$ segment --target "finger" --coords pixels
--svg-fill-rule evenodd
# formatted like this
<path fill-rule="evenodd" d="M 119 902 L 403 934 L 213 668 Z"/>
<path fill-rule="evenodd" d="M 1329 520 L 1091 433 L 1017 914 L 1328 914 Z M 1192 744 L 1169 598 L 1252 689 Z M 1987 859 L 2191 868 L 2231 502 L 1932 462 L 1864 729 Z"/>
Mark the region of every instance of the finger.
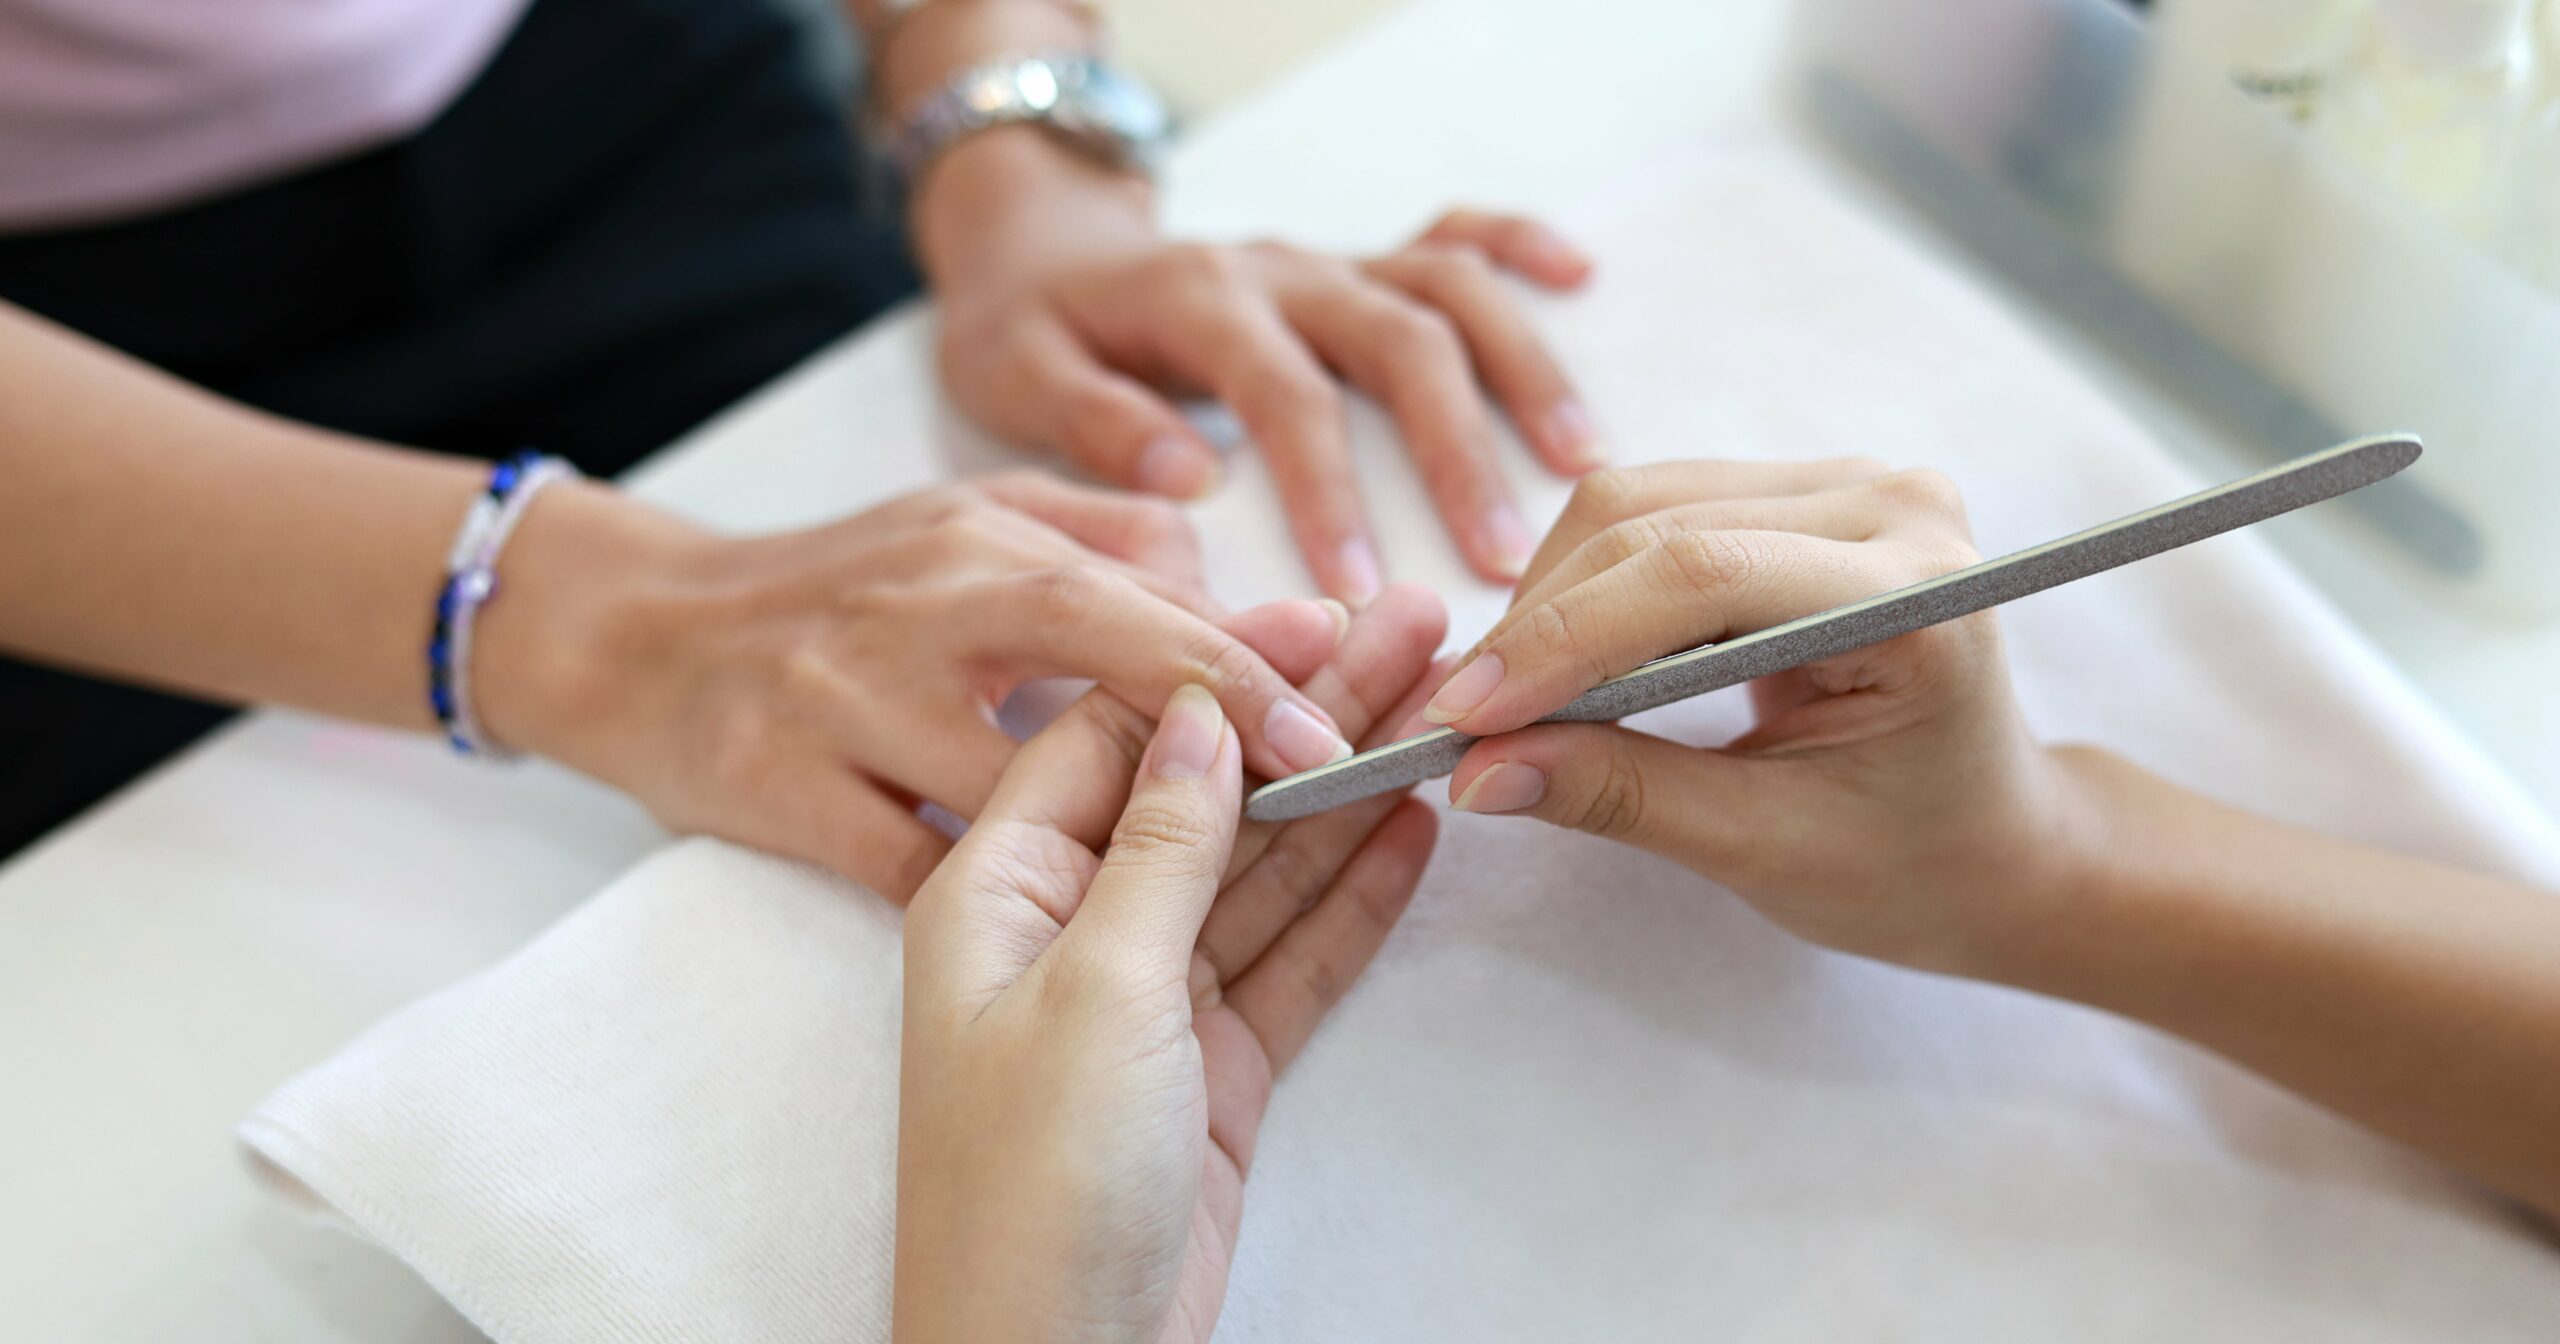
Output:
<path fill-rule="evenodd" d="M 1019 319 L 1007 333 L 1008 355 L 998 375 L 1004 390 L 981 400 L 993 414 L 990 424 L 1008 438 L 1053 447 L 1080 469 L 1103 481 L 1177 499 L 1196 499 L 1215 489 L 1223 474 L 1219 455 L 1168 401 L 1142 383 L 1097 361 L 1066 325 L 1045 314 Z"/>
<path fill-rule="evenodd" d="M 1485 740 L 1470 749 L 1449 781 L 1454 808 L 1475 813 L 1534 816 L 1560 826 L 1625 843 L 1710 873 L 1725 871 L 1738 846 L 1769 841 L 1771 825 L 1785 825 L 1783 808 L 1770 806 L 1785 765 L 1740 759 L 1711 749 L 1693 748 L 1610 724 L 1542 724 Z"/>
<path fill-rule="evenodd" d="M 1231 409 L 1264 454 L 1297 542 L 1322 590 L 1355 606 L 1364 604 L 1379 588 L 1380 572 L 1351 461 L 1341 395 L 1313 355 L 1260 292 L 1236 281 L 1191 284 L 1176 301 L 1165 357 L 1187 377 L 1208 388 Z"/>
<path fill-rule="evenodd" d="M 1022 470 L 987 476 L 976 483 L 987 497 L 1048 524 L 1082 546 L 1142 568 L 1193 589 L 1206 590 L 1201 549 L 1195 531 L 1177 507 L 1167 502 L 1068 482 L 1044 471 Z"/>
<path fill-rule="evenodd" d="M 1683 532 L 1534 607 L 1515 610 L 1486 645 L 1435 693 L 1425 715 L 1476 737 L 1518 728 L 1564 706 L 1586 689 L 1664 654 L 1767 627 L 1900 585 L 1888 577 L 1886 548 L 1779 532 Z"/>
<path fill-rule="evenodd" d="M 1491 422 L 1465 348 L 1450 317 L 1392 289 L 1360 279 L 1345 269 L 1326 267 L 1318 280 L 1296 280 L 1281 290 L 1280 311 L 1321 356 L 1378 399 L 1392 415 L 1430 495 L 1468 562 L 1483 577 L 1503 582 L 1517 579 L 1535 543 L 1497 462 Z"/>
<path fill-rule="evenodd" d="M 1437 819 L 1428 807 L 1407 798 L 1349 862 L 1312 910 L 1289 927 L 1263 956 L 1224 989 L 1224 1003 L 1253 1029 L 1276 1075 L 1295 1058 L 1322 1019 L 1369 964 L 1410 901 L 1436 839 Z"/>
<path fill-rule="evenodd" d="M 1074 939 L 1080 957 L 1125 966 L 1149 976 L 1164 974 L 1179 980 L 1186 974 L 1202 923 L 1215 896 L 1240 819 L 1241 755 L 1236 736 L 1213 697 L 1199 686 L 1187 686 L 1172 697 L 1155 732 L 1099 868 L 1062 942 Z"/>
<path fill-rule="evenodd" d="M 1523 585 L 1533 584 L 1595 534 L 1615 524 L 1673 507 L 1711 501 L 1800 495 L 1842 487 L 1889 473 L 1885 464 L 1867 458 L 1839 458 L 1800 462 L 1776 462 L 1723 459 L 1692 459 L 1601 471 L 1582 478 L 1562 514 L 1541 543 L 1524 571 Z"/>
<path fill-rule="evenodd" d="M 1451 210 L 1421 235 L 1421 241 L 1472 247 L 1485 253 L 1492 261 L 1548 288 L 1572 288 L 1586 281 L 1592 269 L 1591 258 L 1549 226 L 1527 217 L 1468 209 Z"/>
<path fill-rule="evenodd" d="M 1336 653 L 1354 620 L 1344 604 L 1329 598 L 1283 600 L 1237 612 L 1217 624 L 1263 658 L 1278 675 L 1306 690 L 1306 684 Z M 1310 693 L 1309 698 L 1331 715 L 1334 707 L 1324 697 Z M 1346 739 L 1357 730 L 1344 730 Z"/>
<path fill-rule="evenodd" d="M 1085 566 L 1027 574 L 998 585 L 988 600 L 997 623 L 1024 662 L 1016 671 L 1024 676 L 1077 676 L 1096 680 L 1145 714 L 1159 714 L 1180 685 L 1201 684 L 1217 697 L 1244 738 L 1247 762 L 1259 773 L 1274 778 L 1338 760 L 1350 750 L 1331 718 L 1241 640 L 1200 617 L 1149 595 L 1121 576 Z"/>
<path fill-rule="evenodd" d="M 1398 798 L 1393 794 L 1281 827 L 1249 827 L 1239 837 L 1228 880 L 1199 938 L 1207 976 L 1221 983 L 1258 958 L 1280 931 L 1309 907 Z M 1419 679 L 1441 637 L 1446 615 L 1436 597 L 1417 585 L 1391 585 L 1355 621 L 1336 658 L 1307 686 L 1351 734 L 1366 736 L 1405 700 L 1424 690 Z"/>
<path fill-rule="evenodd" d="M 1872 539 L 1884 526 L 1885 509 L 1876 495 L 1856 488 L 1797 495 L 1712 501 L 1679 506 L 1637 516 L 1599 530 L 1534 581 L 1525 582 L 1513 601 L 1514 610 L 1530 609 L 1684 531 L 1752 531 L 1793 532 L 1851 543 Z"/>
<path fill-rule="evenodd" d="M 1396 708 L 1419 689 L 1419 680 L 1447 633 L 1447 608 L 1435 592 L 1420 584 L 1391 584 L 1353 620 L 1337 650 L 1300 683 L 1302 691 L 1328 712 L 1347 740 L 1358 742 L 1368 739 Z"/>
<path fill-rule="evenodd" d="M 1475 370 L 1540 458 L 1558 474 L 1577 475 L 1606 464 L 1591 421 L 1570 383 L 1520 306 L 1512 300 L 1481 251 L 1461 246 L 1424 244 L 1366 263 L 1364 271 L 1449 317 L 1464 340 Z"/>
<path fill-rule="evenodd" d="M 960 700 L 918 712 L 884 715 L 849 693 L 836 699 L 848 709 L 843 738 L 853 744 L 852 754 L 878 776 L 971 822 L 981 818 L 1006 770 L 1023 746 L 990 720 L 979 705 Z M 1301 681 L 1334 654 L 1347 616 L 1337 602 L 1289 599 L 1236 613 L 1219 627 L 1265 657 L 1279 675 Z M 1114 698 L 1115 712 L 1096 741 L 1117 751 L 1103 751 L 1086 769 L 1126 773 L 1133 768 L 1148 731 L 1143 718 Z M 1053 818 L 1049 823 L 1092 847 L 1101 844 L 1117 811 L 1088 812 L 1082 826 Z M 1091 716 L 1107 712 L 1103 706 L 1086 706 L 1073 712 Z"/>

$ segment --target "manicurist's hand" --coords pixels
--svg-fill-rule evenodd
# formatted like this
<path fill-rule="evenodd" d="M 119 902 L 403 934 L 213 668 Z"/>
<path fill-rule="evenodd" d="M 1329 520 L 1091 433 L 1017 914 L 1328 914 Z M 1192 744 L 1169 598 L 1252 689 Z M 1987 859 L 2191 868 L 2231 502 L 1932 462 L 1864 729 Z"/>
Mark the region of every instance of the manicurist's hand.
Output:
<path fill-rule="evenodd" d="M 1185 499 L 1213 488 L 1219 458 L 1172 407 L 1171 395 L 1213 395 L 1233 409 L 1265 455 L 1302 552 L 1323 590 L 1357 604 L 1379 588 L 1380 564 L 1351 461 L 1339 375 L 1389 409 L 1447 527 L 1469 564 L 1488 578 L 1514 578 L 1534 545 L 1498 466 L 1493 418 L 1506 414 L 1544 464 L 1563 475 L 1593 468 L 1600 456 L 1589 418 L 1515 299 L 1505 273 L 1554 290 L 1584 281 L 1590 262 L 1552 230 L 1530 219 L 1465 211 L 1450 213 L 1410 245 L 1383 256 L 1343 259 L 1272 241 L 1233 246 L 1176 241 L 1158 231 L 1147 184 L 1080 159 L 1031 129 L 973 136 L 933 164 L 919 185 L 913 216 L 918 251 L 941 303 L 941 371 L 957 403 L 999 435 L 1052 450 L 1099 480 Z"/>
<path fill-rule="evenodd" d="M 1754 684 L 1755 727 L 1738 741 L 1710 750 L 1613 725 L 1529 725 L 1602 680 L 1666 653 L 1752 631 L 1959 568 L 1976 558 L 1959 498 L 1943 476 L 1844 460 L 1798 464 L 1695 460 L 1589 476 L 1537 554 L 1512 609 L 1434 696 L 1427 717 L 1482 737 L 1452 778 L 1452 798 L 1471 812 L 1522 812 L 1652 849 L 1732 887 L 1788 929 L 1826 944 L 1900 960 L 1926 960 L 2025 916 L 2074 821 L 2050 756 L 2028 735 L 2012 702 L 1996 630 L 1988 615 L 1931 628 Z"/>
<path fill-rule="evenodd" d="M 1213 696 L 1191 687 L 1173 697 L 1158 727 L 1106 692 L 1091 694 L 1023 748 L 974 827 L 918 895 L 907 918 L 895 1332 L 899 1341 L 1206 1341 L 1220 1311 L 1254 1145 L 1272 1082 L 1380 945 L 1412 891 L 1433 839 L 1432 813 L 1410 800 L 1385 799 L 1284 827 L 1239 826 L 1242 753 Z M 1355 732 L 1393 716 L 1441 633 L 1438 603 L 1414 589 L 1391 588 L 1355 621 L 1334 659 L 1307 684 Z"/>
<path fill-rule="evenodd" d="M 1722 747 L 1688 746 L 1615 725 L 1528 725 L 1594 684 L 1661 654 L 1769 626 L 1959 568 L 1975 559 L 1959 501 L 1945 478 L 1855 460 L 1796 464 L 1682 462 L 1590 477 L 1538 555 L 1513 610 L 1434 695 L 1428 717 L 1480 735 L 1450 782 L 1459 808 L 1530 816 L 1643 846 L 1728 886 L 1785 929 L 1832 947 L 2076 1000 L 2179 1034 L 2551 1214 L 2560 1208 L 2560 962 L 2560 899 L 2514 882 L 2298 829 L 2219 804 L 2092 747 L 2044 747 L 2022 725 L 1988 613 L 1896 638 L 1754 684 L 1755 726 Z"/>
<path fill-rule="evenodd" d="M 903 900 L 946 849 L 943 837 L 914 814 L 919 799 L 966 818 L 978 815 L 1018 745 L 993 722 L 993 710 L 1019 684 L 1046 677 L 1088 677 L 1153 714 L 1184 684 L 1204 685 L 1235 723 L 1244 762 L 1264 776 L 1310 768 L 1349 751 L 1335 720 L 1295 685 L 1329 657 L 1348 615 L 1336 604 L 1298 600 L 1227 616 L 1200 594 L 1196 542 L 1172 505 L 1025 472 L 918 493 L 826 527 L 754 539 L 713 538 L 650 513 L 600 486 L 555 488 L 531 509 L 500 567 L 504 595 L 485 611 L 474 657 L 481 717 L 499 742 L 551 756 L 630 792 L 674 829 L 713 833 L 822 863 Z"/>

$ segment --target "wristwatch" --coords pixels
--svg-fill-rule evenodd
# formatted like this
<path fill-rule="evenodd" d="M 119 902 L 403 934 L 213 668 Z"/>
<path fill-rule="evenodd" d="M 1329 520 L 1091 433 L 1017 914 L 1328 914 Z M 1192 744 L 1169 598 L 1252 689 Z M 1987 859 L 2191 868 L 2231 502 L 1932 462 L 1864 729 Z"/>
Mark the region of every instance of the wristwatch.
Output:
<path fill-rule="evenodd" d="M 1169 116 L 1155 92 L 1131 75 L 1091 55 L 1066 53 L 1011 58 L 964 70 L 926 99 L 896 131 L 889 148 L 893 164 L 911 181 L 933 157 L 963 138 L 996 126 L 1019 123 L 1038 125 L 1064 142 L 1112 166 L 1149 172 L 1169 133 Z"/>

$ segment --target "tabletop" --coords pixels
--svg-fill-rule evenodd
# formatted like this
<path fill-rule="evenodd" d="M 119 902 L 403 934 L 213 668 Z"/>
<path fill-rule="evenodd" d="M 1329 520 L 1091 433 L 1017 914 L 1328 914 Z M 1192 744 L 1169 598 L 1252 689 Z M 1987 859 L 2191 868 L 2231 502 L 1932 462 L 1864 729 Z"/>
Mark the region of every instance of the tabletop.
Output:
<path fill-rule="evenodd" d="M 431 741 L 277 712 L 252 714 L 0 869 L 0 1282 L 13 1333 L 37 1339 L 178 1338 L 213 1334 L 289 1340 L 468 1340 L 477 1333 L 386 1254 L 292 1215 L 258 1190 L 236 1153 L 230 1128 L 270 1089 L 398 1006 L 500 958 L 666 838 L 632 803 L 541 763 L 495 771 L 451 758 Z M 1167 165 L 1167 211 L 1178 229 L 1223 237 L 1277 234 L 1324 246 L 1379 247 L 1461 200 L 1562 213 L 1671 143 L 1772 121 L 1765 85 L 1784 18 L 1780 0 L 1599 0 L 1565 10 L 1534 0 L 1418 0 L 1189 135 Z M 819 520 L 855 501 L 1007 459 L 954 418 L 931 390 L 929 312 L 910 309 L 842 342 L 646 466 L 629 483 L 641 494 L 722 527 L 758 530 Z M 2470 627 L 2357 576 L 2354 561 L 2313 537 L 2302 554 L 2408 673 L 2550 804 L 2560 791 L 2560 719 L 2539 697 L 2560 632 Z"/>

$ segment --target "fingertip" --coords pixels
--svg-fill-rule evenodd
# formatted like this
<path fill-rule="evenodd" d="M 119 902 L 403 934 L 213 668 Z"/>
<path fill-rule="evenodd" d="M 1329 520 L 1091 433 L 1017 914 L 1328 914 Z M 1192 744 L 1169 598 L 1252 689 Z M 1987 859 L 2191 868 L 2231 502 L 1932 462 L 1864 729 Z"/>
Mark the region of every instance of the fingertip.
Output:
<path fill-rule="evenodd" d="M 1235 736 L 1221 706 L 1207 688 L 1188 682 L 1173 694 L 1148 748 L 1144 769 L 1150 777 L 1162 780 L 1191 780 L 1208 775 L 1228 749 Z"/>
<path fill-rule="evenodd" d="M 1136 457 L 1131 479 L 1136 489 L 1180 500 L 1195 500 L 1210 494 L 1223 482 L 1223 464 L 1213 448 L 1184 434 L 1169 431 L 1151 438 Z"/>
<path fill-rule="evenodd" d="M 1530 420 L 1529 433 L 1543 460 L 1557 473 L 1574 477 L 1609 466 L 1609 458 L 1590 415 L 1579 401 L 1569 398 L 1558 401 Z"/>
<path fill-rule="evenodd" d="M 1381 568 L 1373 545 L 1365 538 L 1354 538 L 1343 543 L 1337 550 L 1330 589 L 1352 609 L 1365 608 L 1381 590 Z"/>

